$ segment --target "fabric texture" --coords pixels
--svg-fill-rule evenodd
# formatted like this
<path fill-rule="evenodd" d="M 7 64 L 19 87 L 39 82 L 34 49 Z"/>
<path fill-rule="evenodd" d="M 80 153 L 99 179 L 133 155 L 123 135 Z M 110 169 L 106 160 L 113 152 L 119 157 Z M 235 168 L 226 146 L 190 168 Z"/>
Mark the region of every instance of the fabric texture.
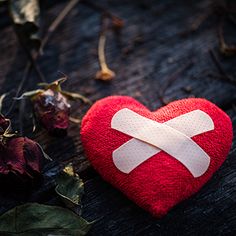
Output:
<path fill-rule="evenodd" d="M 82 121 L 81 132 L 82 143 L 87 157 L 93 166 L 103 178 L 121 191 L 138 205 L 158 217 L 165 215 L 173 206 L 196 193 L 211 177 L 214 173 L 222 164 L 226 158 L 230 149 L 233 137 L 231 120 L 225 112 L 212 103 L 204 99 L 196 98 L 185 99 L 173 102 L 161 108 L 154 112 L 150 112 L 147 108 L 131 97 L 121 96 L 112 96 L 97 101 L 90 109 L 84 117 Z M 112 157 L 113 151 L 132 138 L 125 134 L 111 128 L 111 121 L 114 114 L 123 108 L 127 108 L 143 116 L 158 122 L 162 123 L 186 113 L 199 109 L 208 114 L 212 119 L 214 123 L 214 130 L 197 135 L 192 138 L 211 158 L 209 168 L 202 176 L 195 178 L 192 175 L 179 161 L 163 151 L 154 155 L 129 173 L 129 174 L 124 173 L 117 169 L 113 162 Z M 198 124 L 193 123 L 193 128 Z"/>

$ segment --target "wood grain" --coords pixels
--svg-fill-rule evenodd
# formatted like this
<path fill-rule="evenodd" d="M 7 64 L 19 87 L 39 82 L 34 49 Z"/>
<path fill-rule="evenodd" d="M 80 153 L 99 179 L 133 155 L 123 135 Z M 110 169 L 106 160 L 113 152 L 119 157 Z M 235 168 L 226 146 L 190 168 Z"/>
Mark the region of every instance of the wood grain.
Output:
<path fill-rule="evenodd" d="M 192 22 L 209 9 L 209 1 L 204 0 L 198 1 L 172 1 L 138 0 L 104 1 L 98 1 L 124 20 L 125 24 L 119 44 L 113 33 L 109 33 L 106 47 L 108 63 L 118 76 L 109 84 L 94 80 L 95 73 L 99 68 L 97 61 L 97 48 L 100 19 L 100 14 L 81 4 L 76 7 L 60 26 L 46 47 L 43 55 L 39 60 L 39 64 L 48 81 L 52 81 L 58 77 L 57 70 L 63 71 L 70 77 L 63 88 L 87 95 L 93 102 L 103 97 L 116 94 L 132 96 L 152 110 L 158 109 L 162 104 L 160 97 L 166 102 L 191 96 L 202 97 L 206 98 L 218 105 L 229 114 L 236 128 L 236 112 L 234 106 L 236 99 L 236 86 L 225 81 L 214 79 L 219 73 L 209 54 L 209 50 L 213 50 L 227 73 L 234 77 L 236 73 L 235 69 L 236 57 L 226 58 L 219 54 L 217 31 L 220 16 L 212 13 L 207 20 L 194 32 L 186 34 Z M 97 220 L 89 235 L 234 235 L 236 231 L 236 176 L 235 141 L 232 150 L 225 163 L 209 182 L 194 196 L 177 206 L 165 217 L 161 219 L 155 219 L 131 202 L 118 191 L 102 180 L 90 166 L 84 155 L 79 136 L 80 127 L 75 124 L 71 124 L 67 137 L 58 139 L 47 136 L 41 129 L 32 135 L 32 123 L 29 117 L 30 107 L 28 103 L 24 119 L 24 130 L 26 135 L 39 141 L 45 148 L 54 161 L 50 163 L 45 163 L 44 170 L 44 181 L 42 185 L 25 193 L 6 198 L 6 192 L 0 191 L 0 212 L 27 201 L 35 201 L 43 203 L 61 204 L 54 191 L 55 177 L 63 164 L 72 161 L 78 171 L 85 180 L 86 195 L 84 199 L 83 216 L 89 220 Z M 22 78 L 27 59 L 18 44 L 13 31 L 8 21 L 4 20 L 0 27 L 0 92 L 10 92 L 12 95 Z M 45 29 L 49 24 L 64 7 L 67 1 L 52 1 L 43 8 L 43 17 L 42 24 Z M 90 107 L 79 103 L 73 103 L 72 113 L 73 117 L 82 117 Z M 235 38 L 235 26 L 227 21 L 225 36 L 229 41 Z M 32 72 L 24 90 L 36 88 L 37 76 Z M 10 115 L 13 120 L 14 128 L 19 129 L 18 114 L 19 110 L 18 105 Z M 0 14 L 3 18 L 7 12 L 1 9 Z M 11 100 L 8 99 L 4 110 L 10 105 Z"/>

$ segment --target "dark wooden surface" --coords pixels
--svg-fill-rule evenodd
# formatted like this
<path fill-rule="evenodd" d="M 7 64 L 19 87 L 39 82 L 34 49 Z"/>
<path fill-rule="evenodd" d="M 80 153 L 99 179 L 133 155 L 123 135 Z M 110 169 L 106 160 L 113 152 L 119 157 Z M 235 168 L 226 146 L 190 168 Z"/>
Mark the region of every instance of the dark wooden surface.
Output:
<path fill-rule="evenodd" d="M 159 96 L 161 90 L 165 89 L 164 98 L 166 102 L 190 96 L 203 97 L 217 104 L 231 116 L 234 127 L 236 123 L 236 112 L 234 106 L 236 99 L 236 86 L 223 80 L 217 80 L 208 75 L 220 75 L 209 54 L 209 49 L 213 50 L 221 62 L 226 72 L 232 76 L 236 77 L 236 57 L 226 58 L 219 54 L 217 32 L 220 15 L 212 14 L 195 33 L 184 34 L 191 24 L 208 9 L 209 1 L 204 0 L 198 1 L 176 1 L 172 0 L 164 1 L 131 0 L 111 1 L 103 1 L 99 3 L 105 6 L 125 20 L 125 24 L 120 44 L 111 32 L 108 37 L 107 50 L 108 64 L 116 71 L 117 75 L 113 82 L 106 84 L 93 79 L 98 67 L 96 52 L 99 32 L 100 14 L 81 4 L 76 6 L 54 34 L 45 49 L 45 53 L 39 60 L 39 64 L 48 81 L 56 79 L 58 70 L 62 71 L 70 77 L 64 88 L 84 94 L 94 101 L 103 97 L 116 94 L 133 96 L 153 111 L 162 105 Z M 236 235 L 236 174 L 235 143 L 227 159 L 221 168 L 205 186 L 194 196 L 180 204 L 170 211 L 168 215 L 161 219 L 156 219 L 138 207 L 110 185 L 102 180 L 89 165 L 84 155 L 79 136 L 80 127 L 75 124 L 71 124 L 67 138 L 52 138 L 46 135 L 44 131 L 38 131 L 34 134 L 31 133 L 32 123 L 29 117 L 29 108 L 27 107 L 24 119 L 24 128 L 25 134 L 39 141 L 45 148 L 54 161 L 44 165 L 44 184 L 28 192 L 8 197 L 4 191 L 0 191 L 0 209 L 1 213 L 14 206 L 29 201 L 52 204 L 61 204 L 54 191 L 54 180 L 63 163 L 72 162 L 85 181 L 85 187 L 86 193 L 83 199 L 83 216 L 88 220 L 97 220 L 89 235 Z M 27 60 L 19 45 L 3 9 L 1 9 L 0 40 L 0 92 L 13 92 L 21 81 Z M 48 5 L 43 8 L 43 27 L 47 28 L 49 24 L 65 6 L 66 1 L 49 1 Z M 235 26 L 226 20 L 225 35 L 228 41 L 232 42 L 236 35 Z M 89 107 L 75 102 L 72 110 L 73 116 L 83 116 Z M 38 78 L 33 72 L 23 90 L 34 89 Z M 9 115 L 13 120 L 14 128 L 19 129 L 18 107 Z M 7 100 L 5 110 L 9 106 L 11 101 Z M 173 76 L 177 78 L 172 81 Z M 185 66 L 192 62 L 190 66 Z M 183 72 L 178 74 L 179 70 Z"/>

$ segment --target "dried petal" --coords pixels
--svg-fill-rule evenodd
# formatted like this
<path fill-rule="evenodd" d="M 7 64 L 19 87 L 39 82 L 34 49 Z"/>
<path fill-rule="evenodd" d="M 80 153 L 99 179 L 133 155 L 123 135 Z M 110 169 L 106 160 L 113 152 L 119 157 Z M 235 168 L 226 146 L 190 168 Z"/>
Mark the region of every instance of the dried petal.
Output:
<path fill-rule="evenodd" d="M 31 178 L 36 177 L 40 174 L 42 163 L 44 156 L 42 152 L 37 143 L 32 140 L 25 137 L 12 137 L 14 138 L 9 138 L 5 144 L 0 143 L 0 174 L 7 174 L 12 173 L 16 175 L 20 175 Z"/>

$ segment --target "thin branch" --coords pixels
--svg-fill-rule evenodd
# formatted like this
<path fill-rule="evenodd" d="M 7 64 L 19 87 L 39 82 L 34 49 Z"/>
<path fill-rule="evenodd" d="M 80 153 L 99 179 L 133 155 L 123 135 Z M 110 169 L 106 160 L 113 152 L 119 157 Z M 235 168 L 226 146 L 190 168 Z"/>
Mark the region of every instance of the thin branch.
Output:
<path fill-rule="evenodd" d="M 166 91 L 173 83 L 182 73 L 190 68 L 194 65 L 194 61 L 190 60 L 189 62 L 184 65 L 172 74 L 167 78 L 166 77 L 167 83 L 165 87 L 164 86 L 164 91 Z"/>
<path fill-rule="evenodd" d="M 101 19 L 101 29 L 98 46 L 98 55 L 99 63 L 101 70 L 98 71 L 95 78 L 98 79 L 105 81 L 109 81 L 113 79 L 115 77 L 115 73 L 110 69 L 109 68 L 106 62 L 105 49 L 106 38 L 106 34 L 108 27 L 107 17 L 104 14 Z"/>
<path fill-rule="evenodd" d="M 190 30 L 192 32 L 196 31 L 207 19 L 212 13 L 212 10 L 211 9 L 207 9 L 207 10 L 196 18 L 191 25 Z"/>
<path fill-rule="evenodd" d="M 14 97 L 19 97 L 21 91 L 27 78 L 28 78 L 30 71 L 31 64 L 29 62 L 25 68 L 23 75 L 23 77 L 17 89 L 16 93 Z M 14 99 L 11 104 L 11 105 L 8 110 L 5 114 L 6 117 L 10 114 L 14 107 L 17 101 L 17 100 Z"/>
<path fill-rule="evenodd" d="M 23 123 L 24 119 L 25 107 L 25 101 L 23 98 L 20 102 L 19 111 L 19 129 L 20 135 L 22 135 L 23 137 L 24 133 L 24 128 Z"/>
<path fill-rule="evenodd" d="M 228 18 L 231 22 L 233 24 L 236 26 L 236 20 L 235 16 L 234 16 L 231 14 L 226 15 L 228 16 Z"/>
<path fill-rule="evenodd" d="M 222 53 L 229 56 L 231 55 L 235 55 L 236 53 L 236 46 L 229 46 L 226 42 L 224 36 L 223 28 L 224 22 L 224 18 L 222 18 L 220 22 L 218 30 L 220 49 L 221 53 Z"/>
<path fill-rule="evenodd" d="M 41 81 L 45 81 L 44 75 L 42 73 L 40 69 L 32 55 L 30 50 L 22 39 L 20 34 L 16 32 L 16 34 L 19 42 L 24 51 L 28 58 L 32 66 L 35 70 L 38 76 Z"/>
<path fill-rule="evenodd" d="M 66 6 L 55 19 L 51 24 L 48 29 L 46 34 L 42 41 L 41 46 L 39 52 L 41 55 L 45 46 L 52 35 L 61 23 L 69 13 L 75 6 L 79 1 L 80 0 L 71 0 Z M 35 56 L 38 57 L 38 56 L 39 55 Z"/>
<path fill-rule="evenodd" d="M 112 13 L 106 8 L 98 4 L 88 0 L 81 0 L 80 3 L 81 3 L 88 6 L 90 8 L 94 10 L 104 14 L 109 17 L 113 19 L 114 18 L 119 19 L 121 19 Z"/>
<path fill-rule="evenodd" d="M 22 80 L 18 87 L 17 91 L 14 97 L 18 97 L 24 85 L 30 74 L 32 67 L 32 61 L 34 62 L 41 54 L 43 50 L 50 38 L 56 30 L 60 24 L 73 8 L 79 1 L 80 0 L 71 0 L 67 5 L 54 20 L 49 27 L 47 32 L 42 41 L 42 43 L 39 51 L 35 53 L 33 57 L 27 64 L 24 71 Z M 10 114 L 10 113 L 13 109 L 16 103 L 16 99 L 15 101 L 14 99 L 9 109 L 6 114 L 6 116 Z"/>
<path fill-rule="evenodd" d="M 171 86 L 176 79 L 185 71 L 191 67 L 193 66 L 194 62 L 194 61 L 190 60 L 192 61 L 190 61 L 183 66 L 168 77 L 164 80 L 167 80 L 167 82 L 165 86 L 159 90 L 158 95 L 160 100 L 162 104 L 162 105 L 166 105 L 168 103 L 165 99 L 164 97 L 167 89 Z"/>
<path fill-rule="evenodd" d="M 222 77 L 218 77 L 220 78 L 235 85 L 236 83 L 236 82 L 232 77 L 228 75 L 226 71 L 224 69 L 219 60 L 215 54 L 213 50 L 210 49 L 209 52 L 209 54 L 212 60 L 219 72 L 221 76 Z"/>

